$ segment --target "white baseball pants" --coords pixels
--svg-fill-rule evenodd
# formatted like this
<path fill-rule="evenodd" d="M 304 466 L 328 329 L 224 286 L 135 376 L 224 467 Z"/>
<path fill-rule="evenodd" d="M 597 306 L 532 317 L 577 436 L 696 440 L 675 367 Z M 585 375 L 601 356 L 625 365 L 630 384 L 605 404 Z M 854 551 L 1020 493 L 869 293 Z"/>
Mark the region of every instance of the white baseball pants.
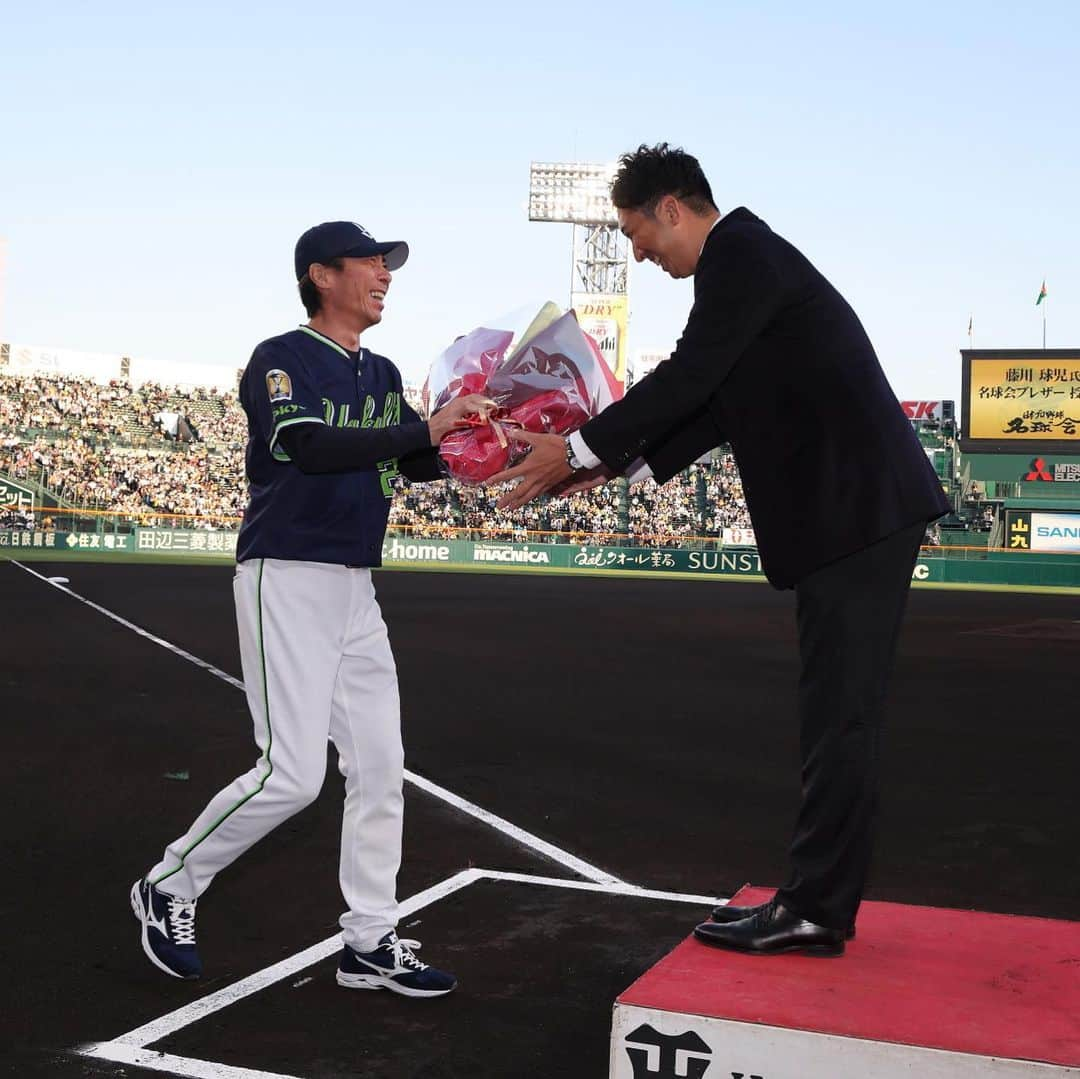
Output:
<path fill-rule="evenodd" d="M 147 878 L 165 893 L 187 898 L 199 898 L 217 874 L 271 830 L 317 798 L 325 776 L 328 736 L 337 749 L 345 790 L 339 882 L 348 910 L 340 919 L 346 944 L 367 952 L 397 923 L 396 878 L 400 863 L 403 810 L 403 753 L 396 669 L 369 570 L 321 563 L 254 559 L 238 564 L 234 588 L 244 682 L 260 755 L 254 767 L 216 795 L 186 833 L 171 844 Z"/>

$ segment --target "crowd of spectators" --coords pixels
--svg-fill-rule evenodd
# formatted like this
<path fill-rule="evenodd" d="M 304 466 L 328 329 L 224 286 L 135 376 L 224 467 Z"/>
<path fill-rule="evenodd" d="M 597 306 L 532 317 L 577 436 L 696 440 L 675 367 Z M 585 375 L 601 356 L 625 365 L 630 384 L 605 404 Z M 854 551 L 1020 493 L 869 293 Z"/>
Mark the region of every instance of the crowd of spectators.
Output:
<path fill-rule="evenodd" d="M 204 443 L 196 443 L 170 453 L 103 443 L 92 444 L 78 437 L 52 440 L 42 436 L 12 447 L 0 447 L 0 471 L 17 480 L 32 480 L 72 506 L 117 513 L 142 518 L 149 514 L 183 515 L 192 518 L 188 526 L 224 527 L 235 526 L 247 500 L 243 482 L 243 450 L 210 451 Z"/>
<path fill-rule="evenodd" d="M 31 511 L 16 507 L 0 507 L 0 532 L 5 531 L 31 530 L 42 527 Z"/>
<path fill-rule="evenodd" d="M 246 419 L 235 393 L 211 388 L 168 386 L 150 382 L 134 387 L 121 379 L 102 384 L 88 378 L 60 375 L 0 376 L 0 434 L 6 439 L 17 432 L 46 432 L 80 436 L 93 442 L 99 439 L 154 448 L 177 440 L 176 426 L 168 417 L 182 416 L 193 439 L 214 446 L 242 448 L 247 436 Z"/>
<path fill-rule="evenodd" d="M 407 527 L 417 535 L 449 538 L 463 529 L 474 535 L 520 540 L 553 541 L 557 539 L 614 541 L 616 537 L 626 537 L 650 546 L 675 546 L 696 537 L 720 537 L 724 528 L 750 529 L 751 523 L 732 455 L 723 453 L 711 461 L 694 466 L 662 486 L 649 479 L 628 489 L 615 483 L 560 499 L 543 500 L 510 512 L 497 508 L 499 490 L 448 482 L 443 489 L 437 486 L 413 486 L 397 499 L 391 512 L 391 524 Z"/>
<path fill-rule="evenodd" d="M 0 376 L 0 473 L 39 484 L 70 505 L 120 513 L 142 521 L 159 514 L 183 515 L 185 527 L 231 527 L 242 513 L 247 498 L 244 464 L 247 421 L 233 392 L 113 381 L 104 386 L 89 379 L 61 376 Z M 660 486 L 650 480 L 630 488 L 614 483 L 562 499 L 541 501 L 510 513 L 497 509 L 498 490 L 456 484 L 403 485 L 392 506 L 390 523 L 418 535 L 449 538 L 466 532 L 479 536 L 540 541 L 569 537 L 613 542 L 617 536 L 652 545 L 678 544 L 692 537 L 719 537 L 723 529 L 751 527 L 737 472 L 731 455 L 718 455 Z"/>
<path fill-rule="evenodd" d="M 7 438 L 14 431 L 33 429 L 67 429 L 74 428 L 108 437 L 120 437 L 123 433 L 122 412 L 119 405 L 129 392 L 118 384 L 98 385 L 87 379 L 61 376 L 29 376 L 21 378 L 0 375 L 0 429 Z"/>

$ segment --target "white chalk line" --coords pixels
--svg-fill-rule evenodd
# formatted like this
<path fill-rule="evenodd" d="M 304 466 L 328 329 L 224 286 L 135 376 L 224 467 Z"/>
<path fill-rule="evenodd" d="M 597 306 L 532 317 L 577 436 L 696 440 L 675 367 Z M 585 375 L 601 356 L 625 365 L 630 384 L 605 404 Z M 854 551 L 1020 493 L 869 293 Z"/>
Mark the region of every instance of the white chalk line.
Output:
<path fill-rule="evenodd" d="M 601 883 L 622 883 L 619 878 L 589 863 L 501 817 L 471 802 L 426 778 L 406 769 L 403 776 L 412 785 L 501 832 L 510 838 L 589 880 Z M 15 560 L 11 560 L 12 564 L 42 581 L 155 644 L 190 662 L 237 689 L 245 691 L 243 682 L 179 647 L 153 634 L 119 615 Z"/>
<path fill-rule="evenodd" d="M 499 870 L 480 870 L 482 878 L 495 881 L 533 884 L 542 886 L 633 897 L 658 901 L 668 901 L 699 905 L 709 905 L 726 904 L 727 900 L 718 897 L 649 889 L 623 882 L 597 883 Z"/>
<path fill-rule="evenodd" d="M 160 1052 L 147 1047 L 235 1003 L 290 977 L 336 954 L 342 947 L 341 935 L 337 934 L 297 954 L 109 1041 L 80 1046 L 75 1050 L 79 1055 L 199 1079 L 302 1079 L 295 1076 L 233 1066 Z M 592 882 L 488 869 L 471 868 L 460 872 L 403 901 L 400 910 L 402 919 L 479 881 L 513 883 L 698 905 L 724 902 L 716 897 L 649 889 L 619 882 Z"/>
<path fill-rule="evenodd" d="M 135 1066 L 145 1069 L 195 1079 L 306 1079 L 295 1075 L 239 1067 L 193 1058 L 189 1058 L 116 1043 L 104 1043 L 93 1052 L 79 1051 L 85 1056 L 114 1063 Z"/>
<path fill-rule="evenodd" d="M 472 803 L 426 778 L 406 770 L 405 777 L 411 784 L 510 837 L 514 840 L 587 879 L 598 884 L 623 884 L 619 878 L 589 863 L 495 814 Z"/>
<path fill-rule="evenodd" d="M 85 1056 L 197 1079 L 294 1079 L 298 1077 L 172 1055 L 145 1048 L 191 1024 L 335 954 L 343 946 L 340 933 L 310 948 L 110 1041 L 81 1046 L 77 1052 Z M 697 904 L 723 902 L 717 898 L 647 889 L 625 882 L 424 777 L 406 770 L 404 778 L 415 786 L 587 879 L 582 881 L 503 871 L 470 869 L 463 871 L 399 904 L 402 918 L 476 881 L 483 879 Z M 11 559 L 12 564 L 144 638 L 204 670 L 237 689 L 245 690 L 243 682 L 192 654 L 21 563 Z"/>
<path fill-rule="evenodd" d="M 129 629 L 137 634 L 201 668 L 238 689 L 244 690 L 244 684 L 239 680 L 177 646 L 124 619 L 115 613 L 76 593 L 68 587 L 39 573 L 12 558 L 11 564 L 21 569 L 52 587 L 66 594 Z"/>
<path fill-rule="evenodd" d="M 161 1040 L 198 1021 L 336 954 L 342 947 L 342 936 L 338 933 L 294 955 L 124 1034 L 108 1042 L 81 1048 L 83 1055 L 99 1055 L 95 1050 L 114 1045 L 125 1045 L 131 1048 L 142 1048 Z M 480 870 L 466 869 L 400 903 L 400 914 L 403 918 L 469 885 L 480 877 Z"/>

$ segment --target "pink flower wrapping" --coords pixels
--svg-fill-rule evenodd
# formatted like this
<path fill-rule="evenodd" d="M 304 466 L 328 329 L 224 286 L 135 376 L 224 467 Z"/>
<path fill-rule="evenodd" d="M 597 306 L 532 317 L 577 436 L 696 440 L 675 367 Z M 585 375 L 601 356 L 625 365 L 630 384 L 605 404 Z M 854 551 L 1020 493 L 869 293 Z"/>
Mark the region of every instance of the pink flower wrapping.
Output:
<path fill-rule="evenodd" d="M 499 408 L 488 423 L 452 433 L 443 440 L 439 450 L 452 476 L 467 484 L 481 484 L 522 457 L 525 448 L 510 437 L 508 429 L 516 427 L 539 433 L 571 434 L 623 393 L 621 385 L 615 380 L 594 342 L 581 330 L 573 311 L 552 318 L 552 305 L 546 306 L 516 346 L 511 331 L 481 327 L 458 339 L 433 362 L 427 386 L 435 410 L 462 394 L 481 393 L 495 401 Z"/>

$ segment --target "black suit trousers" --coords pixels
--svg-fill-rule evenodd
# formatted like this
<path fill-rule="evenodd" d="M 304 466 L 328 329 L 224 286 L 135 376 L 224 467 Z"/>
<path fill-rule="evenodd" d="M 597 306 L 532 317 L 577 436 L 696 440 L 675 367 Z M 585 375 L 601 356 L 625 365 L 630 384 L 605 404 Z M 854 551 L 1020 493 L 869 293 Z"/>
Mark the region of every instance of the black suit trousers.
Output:
<path fill-rule="evenodd" d="M 810 574 L 796 585 L 798 633 L 801 663 L 799 708 L 802 773 L 802 801 L 791 844 L 791 878 L 776 894 L 783 904 L 807 920 L 841 930 L 854 922 L 869 868 L 878 806 L 881 731 L 888 682 L 891 674 L 913 569 L 926 526 L 921 521 Z"/>

